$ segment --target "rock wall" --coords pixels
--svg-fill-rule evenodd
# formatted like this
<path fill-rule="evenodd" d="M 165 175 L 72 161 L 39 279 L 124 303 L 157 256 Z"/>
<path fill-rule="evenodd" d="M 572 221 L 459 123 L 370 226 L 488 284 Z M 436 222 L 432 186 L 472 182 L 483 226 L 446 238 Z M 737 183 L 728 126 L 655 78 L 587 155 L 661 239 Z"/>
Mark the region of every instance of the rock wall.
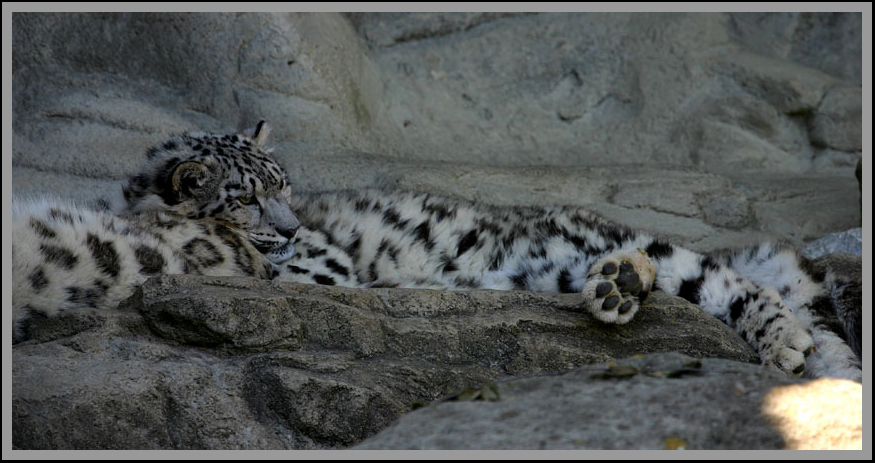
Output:
<path fill-rule="evenodd" d="M 779 238 L 800 246 L 812 240 L 861 225 L 860 192 L 853 188 L 853 170 L 861 156 L 861 14 L 840 14 L 88 14 L 13 14 L 13 192 L 17 195 L 58 194 L 85 202 L 118 191 L 119 181 L 136 169 L 144 150 L 174 132 L 189 130 L 240 131 L 265 118 L 273 124 L 277 153 L 300 190 L 314 190 L 376 186 L 409 188 L 503 204 L 585 204 L 607 217 L 703 251 Z"/>

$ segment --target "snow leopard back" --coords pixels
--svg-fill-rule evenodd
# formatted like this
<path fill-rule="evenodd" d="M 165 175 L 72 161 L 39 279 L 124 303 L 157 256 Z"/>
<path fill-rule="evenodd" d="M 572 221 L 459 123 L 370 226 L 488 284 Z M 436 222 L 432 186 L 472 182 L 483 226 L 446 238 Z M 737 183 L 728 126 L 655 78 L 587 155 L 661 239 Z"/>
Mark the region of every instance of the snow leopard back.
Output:
<path fill-rule="evenodd" d="M 594 257 L 633 238 L 634 234 L 626 229 L 609 226 L 607 222 L 582 208 L 570 207 L 531 208 L 521 207 L 500 208 L 414 192 L 386 192 L 378 190 L 365 190 L 293 195 L 290 203 L 305 226 L 325 232 L 331 243 L 350 256 L 359 281 L 372 286 L 420 286 L 450 288 L 526 289 L 559 292 L 579 291 L 581 281 L 572 281 L 570 267 L 586 267 Z"/>
<path fill-rule="evenodd" d="M 860 359 L 848 345 L 859 345 L 859 333 L 835 332 L 823 314 L 843 311 L 832 295 L 828 277 L 816 274 L 794 251 L 766 244 L 748 250 L 701 255 L 642 233 L 611 224 L 580 207 L 495 207 L 419 193 L 366 190 L 292 195 L 291 203 L 301 222 L 324 235 L 325 243 L 311 253 L 345 258 L 360 286 L 392 286 L 447 289 L 482 288 L 581 293 L 592 314 L 608 323 L 627 323 L 651 290 L 659 290 L 688 299 L 737 330 L 761 355 L 766 363 L 793 374 L 826 375 L 861 380 Z M 286 263 L 299 270 L 305 267 L 294 262 L 298 255 Z M 287 278 L 287 270 L 280 266 L 281 278 Z"/>

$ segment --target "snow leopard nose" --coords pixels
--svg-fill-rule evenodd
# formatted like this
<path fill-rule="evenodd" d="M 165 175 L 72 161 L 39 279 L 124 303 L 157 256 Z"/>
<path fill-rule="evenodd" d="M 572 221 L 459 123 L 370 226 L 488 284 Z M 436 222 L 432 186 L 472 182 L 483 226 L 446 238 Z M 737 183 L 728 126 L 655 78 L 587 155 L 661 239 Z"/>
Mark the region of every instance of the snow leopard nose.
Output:
<path fill-rule="evenodd" d="M 288 239 L 289 239 L 293 238 L 296 234 L 299 227 L 295 227 L 293 228 L 277 228 L 276 230 L 279 234 Z"/>
<path fill-rule="evenodd" d="M 275 196 L 270 198 L 266 201 L 263 222 L 267 226 L 271 227 L 275 232 L 288 239 L 294 238 L 300 225 L 300 223 L 287 202 L 282 198 Z"/>

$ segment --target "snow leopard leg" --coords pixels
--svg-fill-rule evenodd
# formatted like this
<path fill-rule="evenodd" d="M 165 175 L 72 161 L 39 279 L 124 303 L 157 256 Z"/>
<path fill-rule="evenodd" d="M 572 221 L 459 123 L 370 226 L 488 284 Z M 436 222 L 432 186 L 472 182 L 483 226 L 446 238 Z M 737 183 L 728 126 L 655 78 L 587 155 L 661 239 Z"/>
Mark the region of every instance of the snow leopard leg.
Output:
<path fill-rule="evenodd" d="M 654 288 L 679 296 L 698 305 L 737 331 L 759 354 L 765 365 L 795 375 L 801 375 L 806 367 L 806 359 L 814 350 L 814 342 L 806 324 L 796 316 L 792 310 L 786 306 L 777 291 L 772 288 L 760 286 L 713 258 L 655 240 L 644 249 L 655 265 L 657 274 Z"/>
<path fill-rule="evenodd" d="M 581 307 L 599 320 L 606 323 L 625 324 L 632 319 L 651 290 L 654 281 L 655 269 L 649 258 L 633 242 L 606 250 L 594 246 L 588 252 L 573 245 L 563 246 L 563 242 L 557 240 L 547 245 L 536 244 L 535 249 L 544 249 L 544 253 L 519 252 L 514 256 L 502 259 L 506 265 L 493 272 L 487 272 L 477 286 L 485 289 L 508 290 L 512 289 L 554 293 L 575 293 L 582 296 Z"/>
<path fill-rule="evenodd" d="M 827 269 L 817 268 L 809 261 L 792 250 L 769 244 L 764 244 L 747 250 L 720 254 L 714 257 L 758 285 L 777 289 L 784 303 L 810 330 L 815 343 L 815 350 L 807 362 L 806 376 L 823 376 L 838 377 L 858 381 L 862 381 L 861 358 L 861 281 L 847 281 Z"/>

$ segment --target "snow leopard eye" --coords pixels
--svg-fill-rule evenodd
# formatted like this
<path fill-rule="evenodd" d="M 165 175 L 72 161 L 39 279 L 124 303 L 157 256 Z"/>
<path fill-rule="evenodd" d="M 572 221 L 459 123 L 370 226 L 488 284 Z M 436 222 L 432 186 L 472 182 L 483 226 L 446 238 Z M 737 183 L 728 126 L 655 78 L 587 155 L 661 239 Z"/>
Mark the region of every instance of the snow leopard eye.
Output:
<path fill-rule="evenodd" d="M 248 205 L 252 204 L 254 200 L 254 196 L 252 195 L 245 195 L 237 197 L 237 199 L 241 204 Z"/>

